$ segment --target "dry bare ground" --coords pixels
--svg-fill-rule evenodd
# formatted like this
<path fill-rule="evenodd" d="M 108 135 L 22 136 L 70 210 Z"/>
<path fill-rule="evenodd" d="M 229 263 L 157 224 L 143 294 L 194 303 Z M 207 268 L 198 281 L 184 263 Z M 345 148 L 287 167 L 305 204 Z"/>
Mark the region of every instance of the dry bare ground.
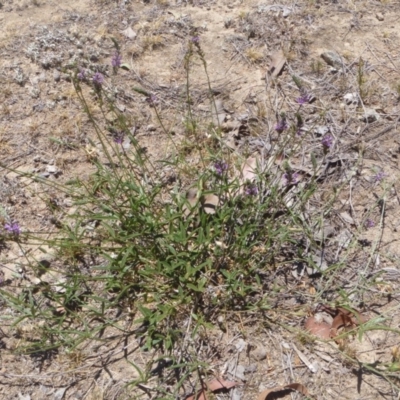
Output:
<path fill-rule="evenodd" d="M 323 277 L 311 268 L 285 261 L 278 262 L 267 282 L 275 304 L 263 314 L 220 309 L 213 324 L 199 332 L 189 345 L 207 367 L 201 375 L 206 382 L 216 376 L 238 383 L 234 388 L 214 394 L 215 398 L 254 399 L 265 389 L 297 382 L 308 388 L 308 396 L 293 391 L 292 398 L 329 399 L 400 399 L 400 315 L 399 311 L 400 255 L 399 139 L 400 97 L 400 3 L 394 0 L 268 1 L 191 0 L 101 1 L 0 0 L 0 152 L 1 156 L 0 205 L 13 220 L 19 220 L 22 230 L 48 236 L 58 228 L 47 207 L 50 196 L 68 212 L 69 199 L 53 191 L 46 193 L 13 170 L 32 173 L 64 183 L 77 176 L 88 179 L 93 171 L 92 154 L 101 154 L 92 127 L 82 109 L 66 67 L 72 64 L 102 72 L 106 77 L 105 86 L 115 93 L 116 106 L 135 125 L 135 137 L 152 160 L 167 159 L 177 148 L 190 153 L 191 145 L 182 116 L 187 84 L 184 66 L 188 42 L 198 37 L 218 107 L 225 139 L 236 152 L 267 157 L 282 111 L 294 122 L 299 111 L 303 119 L 298 135 L 311 131 L 311 136 L 291 159 L 293 169 L 303 181 L 313 174 L 309 154 L 319 151 L 321 137 L 331 136 L 328 158 L 320 153 L 319 189 L 310 206 L 313 211 L 331 203 L 330 217 L 315 222 L 315 235 L 327 240 L 324 253 L 317 255 L 316 263 L 324 270 Z M 0 399 L 166 399 L 181 378 L 168 369 L 168 361 L 160 351 L 143 351 L 141 341 L 133 334 L 124 338 L 110 328 L 103 333 L 103 342 L 88 341 L 83 348 L 23 354 L 17 351 L 39 334 L 38 327 L 28 321 L 11 327 L 14 311 L 2 302 Z M 325 341 L 306 334 L 304 323 L 320 303 L 329 303 L 346 300 L 366 315 L 373 328 L 362 333 Z M 58 260 L 44 258 L 37 246 L 20 247 L 16 242 L 3 247 L 0 254 L 1 288 L 18 291 L 26 281 L 34 282 L 35 276 L 21 267 L 26 251 L 56 267 Z M 199 58 L 191 70 L 190 85 L 193 113 L 205 124 L 214 117 L 209 111 L 209 89 L 202 62 Z M 173 141 L 165 134 L 153 109 L 133 87 L 140 87 L 157 97 L 162 120 L 173 134 Z M 120 44 L 124 68 L 112 79 L 110 59 L 115 51 L 111 36 Z M 186 399 L 199 387 L 198 376 L 189 376 L 175 398 Z M 282 56 L 285 62 L 282 72 L 274 78 L 274 69 Z M 298 101 L 305 89 L 309 97 L 303 106 Z M 331 323 L 329 312 L 322 310 L 321 316 Z M 165 177 L 173 182 L 172 171 L 165 169 Z M 175 355 L 184 363 L 187 355 Z M 142 370 L 150 377 L 143 382 Z M 198 158 L 190 161 L 196 169 Z M 342 188 L 336 197 L 334 188 Z"/>

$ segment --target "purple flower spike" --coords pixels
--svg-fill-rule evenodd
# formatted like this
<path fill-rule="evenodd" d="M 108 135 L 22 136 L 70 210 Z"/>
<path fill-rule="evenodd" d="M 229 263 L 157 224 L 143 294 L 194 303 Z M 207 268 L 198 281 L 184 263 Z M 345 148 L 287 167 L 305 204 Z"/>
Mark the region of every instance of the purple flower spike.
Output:
<path fill-rule="evenodd" d="M 114 133 L 113 138 L 114 142 L 118 144 L 122 144 L 124 140 L 124 133 L 122 132 L 115 132 L 115 135 Z"/>
<path fill-rule="evenodd" d="M 19 224 L 15 222 L 11 223 L 7 223 L 4 225 L 4 229 L 10 234 L 16 236 L 18 236 L 21 232 Z"/>
<path fill-rule="evenodd" d="M 77 75 L 77 76 L 80 81 L 84 81 L 86 78 L 86 71 L 82 68 L 81 68 L 78 74 Z"/>
<path fill-rule="evenodd" d="M 199 36 L 195 36 L 193 37 L 189 40 L 193 43 L 198 44 L 200 42 L 200 38 Z"/>
<path fill-rule="evenodd" d="M 149 95 L 146 99 L 146 101 L 150 106 L 154 106 L 158 104 L 158 100 L 156 96 L 153 94 Z"/>
<path fill-rule="evenodd" d="M 375 183 L 378 183 L 382 181 L 382 180 L 388 175 L 383 172 L 385 171 L 381 171 L 377 173 L 373 178 Z"/>
<path fill-rule="evenodd" d="M 373 222 L 371 219 L 367 219 L 365 222 L 365 226 L 367 229 L 372 228 L 375 226 L 374 220 Z"/>
<path fill-rule="evenodd" d="M 322 138 L 321 142 L 325 150 L 331 148 L 333 144 L 333 136 L 329 134 L 327 135 L 326 135 Z"/>
<path fill-rule="evenodd" d="M 119 52 L 115 52 L 115 53 L 111 60 L 111 65 L 112 63 L 113 68 L 117 68 L 121 66 L 122 58 L 122 57 Z"/>
<path fill-rule="evenodd" d="M 104 77 L 100 72 L 96 72 L 93 76 L 92 80 L 94 85 L 98 87 L 102 87 L 101 86 L 104 82 Z"/>
<path fill-rule="evenodd" d="M 287 186 L 291 185 L 295 185 L 299 183 L 299 177 L 298 173 L 289 171 L 291 172 L 287 172 L 283 175 L 284 183 Z"/>
<path fill-rule="evenodd" d="M 223 161 L 216 161 L 214 164 L 214 169 L 217 175 L 221 176 L 225 173 L 224 172 L 228 170 L 228 164 Z"/>
<path fill-rule="evenodd" d="M 288 125 L 285 119 L 281 119 L 275 126 L 275 130 L 280 133 L 281 133 L 288 128 Z"/>
<path fill-rule="evenodd" d="M 312 99 L 312 95 L 305 93 L 304 93 L 298 98 L 297 98 L 296 102 L 300 105 L 308 104 Z"/>
<path fill-rule="evenodd" d="M 247 185 L 247 187 L 245 189 L 245 194 L 249 196 L 256 196 L 258 194 L 258 190 L 257 186 L 253 185 Z"/>

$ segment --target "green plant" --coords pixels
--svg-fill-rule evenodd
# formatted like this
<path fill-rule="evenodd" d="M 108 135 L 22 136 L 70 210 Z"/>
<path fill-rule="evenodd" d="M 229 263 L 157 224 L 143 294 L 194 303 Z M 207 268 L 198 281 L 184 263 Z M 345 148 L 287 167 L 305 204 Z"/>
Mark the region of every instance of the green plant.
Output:
<path fill-rule="evenodd" d="M 49 236 L 19 232 L 19 227 L 8 220 L 8 240 L 14 240 L 22 249 L 26 244 L 52 250 L 59 263 L 51 267 L 43 267 L 37 259 L 26 253 L 26 266 L 36 277 L 19 292 L 0 287 L 0 296 L 16 316 L 12 323 L 17 330 L 27 321 L 34 326 L 35 334 L 20 344 L 19 351 L 33 353 L 65 349 L 74 364 L 80 362 L 86 342 L 105 343 L 104 332 L 109 329 L 124 338 L 134 335 L 144 350 L 159 349 L 162 359 L 168 358 L 171 371 L 179 370 L 181 377 L 176 383 L 176 392 L 187 377 L 207 370 L 206 362 L 197 358 L 191 339 L 206 337 L 206 329 L 217 323 L 220 313 L 264 312 L 271 309 L 286 287 L 277 284 L 271 276 L 286 263 L 303 262 L 315 264 L 306 254 L 306 247 L 318 245 L 314 231 L 323 227 L 338 193 L 310 216 L 306 210 L 316 191 L 322 168 L 313 153 L 309 154 L 312 168 L 304 182 L 289 162 L 301 150 L 304 137 L 299 132 L 304 123 L 299 110 L 312 99 L 307 93 L 302 93 L 299 109 L 293 117 L 280 110 L 274 130 L 277 135 L 276 145 L 268 163 L 229 150 L 223 145 L 221 124 L 207 123 L 205 129 L 212 140 L 204 141 L 199 133 L 204 128 L 194 112 L 190 76 L 194 58 L 203 65 L 208 87 L 211 112 L 218 113 L 199 37 L 194 35 L 189 41 L 184 63 L 187 83 L 181 129 L 187 134 L 185 140 L 178 144 L 173 141 L 170 128 L 164 120 L 157 96 L 143 88 L 132 88 L 136 93 L 143 96 L 156 117 L 162 130 L 173 142 L 173 151 L 164 159 L 155 159 L 144 152 L 132 132 L 135 118 L 128 118 L 116 107 L 114 94 L 104 88 L 104 76 L 97 71 L 90 76 L 78 68 L 70 75 L 77 96 L 95 135 L 87 142 L 86 153 L 95 170 L 88 180 L 77 178 L 63 184 L 28 174 L 22 174 L 44 189 L 42 197 L 56 223 L 57 231 Z M 325 135 L 319 144 L 322 160 L 333 145 L 333 136 Z M 52 196 L 67 195 L 72 205 L 72 212 L 64 212 Z M 151 377 L 151 371 L 141 369 L 132 363 L 140 376 L 130 384 L 141 384 Z M 170 183 L 162 172 L 166 166 L 177 177 Z M 315 340 L 304 334 L 299 334 L 299 339 L 308 345 Z M 259 118 L 267 118 L 267 107 L 261 107 L 257 110 Z M 299 90 L 305 89 L 301 80 L 292 76 Z M 338 263 L 330 269 L 338 274 L 343 264 Z M 51 139 L 62 146 L 69 146 L 65 140 Z M 84 85 L 91 87 L 90 98 L 85 92 Z M 113 66 L 116 75 L 120 61 Z"/>

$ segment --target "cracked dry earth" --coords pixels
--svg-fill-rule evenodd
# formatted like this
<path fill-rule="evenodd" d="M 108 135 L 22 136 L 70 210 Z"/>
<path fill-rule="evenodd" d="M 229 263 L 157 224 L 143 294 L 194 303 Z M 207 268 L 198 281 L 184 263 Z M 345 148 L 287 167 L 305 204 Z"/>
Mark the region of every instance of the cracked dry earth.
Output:
<path fill-rule="evenodd" d="M 386 328 L 368 331 L 360 338 L 355 337 L 342 347 L 336 343 L 304 342 L 300 335 L 271 324 L 262 315 L 228 321 L 228 329 L 208 331 L 207 347 L 198 349 L 213 370 L 242 383 L 231 392 L 215 395 L 219 398 L 253 399 L 266 388 L 298 382 L 306 386 L 312 399 L 399 399 L 399 367 L 381 374 L 356 368 L 346 361 L 343 351 L 359 361 L 375 367 L 392 363 L 399 342 L 400 224 L 399 170 L 400 150 L 399 132 L 400 102 L 400 3 L 390 0 L 280 1 L 173 1 L 100 1 L 0 0 L 0 205 L 10 217 L 19 221 L 23 230 L 44 234 L 55 229 L 42 195 L 35 186 L 9 169 L 33 173 L 64 182 L 76 176 L 88 177 L 94 169 L 87 154 L 97 150 L 92 129 L 81 109 L 68 74 L 68 67 L 75 64 L 106 75 L 106 87 L 116 91 L 117 107 L 136 123 L 136 137 L 153 159 L 165 159 L 173 148 L 143 98 L 131 89 L 136 85 L 159 96 L 163 115 L 178 142 L 185 139 L 180 113 L 186 80 L 183 64 L 188 41 L 194 34 L 199 36 L 213 90 L 223 109 L 227 133 L 231 122 L 247 120 L 253 147 L 275 123 L 278 112 L 295 113 L 298 108 L 295 100 L 299 93 L 290 75 L 299 76 L 318 100 L 304 107 L 307 125 L 316 137 L 329 131 L 335 138 L 330 162 L 327 166 L 319 202 L 329 201 L 332 187 L 348 182 L 333 205 L 333 216 L 323 228 L 325 236 L 332 238 L 327 251 L 328 263 L 343 259 L 349 267 L 339 276 L 332 270 L 332 279 L 322 283 L 326 292 L 346 290 L 354 304 L 366 303 L 369 315 Z M 14 353 L 26 338 L 35 336 L 35 327 L 26 323 L 17 329 L 9 326 L 13 313 L 1 303 L 3 318 L 0 347 L 0 399 L 114 399 L 159 398 L 150 390 L 160 383 L 155 379 L 139 387 L 127 386 L 139 376 L 131 362 L 144 369 L 154 355 L 141 352 L 134 336 L 122 344 L 108 331 L 109 341 L 100 347 L 90 342 L 80 353 L 53 352 L 32 356 Z M 306 272 L 300 269 L 289 274 L 288 294 L 278 311 L 269 316 L 300 329 L 304 321 L 286 318 L 282 310 L 295 308 L 290 295 L 304 290 L 311 296 L 316 290 Z M 30 273 L 19 269 L 22 253 L 16 244 L 0 251 L 2 286 L 19 288 Z M 208 88 L 202 64 L 193 65 L 191 80 L 196 116 L 208 120 Z M 120 43 L 123 61 L 129 66 L 112 79 L 110 60 L 113 53 L 111 36 Z M 268 72 L 274 56 L 281 49 L 284 53 L 287 65 L 273 83 Z M 312 142 L 294 162 L 301 171 L 303 159 L 312 149 Z M 363 290 L 366 280 L 376 276 L 375 285 Z M 68 199 L 60 197 L 56 200 L 68 209 Z M 309 369 L 304 357 L 316 366 Z"/>

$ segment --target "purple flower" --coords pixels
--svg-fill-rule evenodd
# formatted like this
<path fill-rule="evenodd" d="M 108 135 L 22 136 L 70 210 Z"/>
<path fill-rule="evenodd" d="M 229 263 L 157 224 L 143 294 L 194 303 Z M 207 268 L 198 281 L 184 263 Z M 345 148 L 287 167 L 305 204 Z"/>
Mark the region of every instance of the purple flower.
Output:
<path fill-rule="evenodd" d="M 287 186 L 292 185 L 296 185 L 298 182 L 299 184 L 299 177 L 298 173 L 290 171 L 288 171 L 283 175 L 284 183 Z"/>
<path fill-rule="evenodd" d="M 97 87 L 101 87 L 101 86 L 104 82 L 104 77 L 100 72 L 96 72 L 93 76 L 92 80 L 94 85 Z"/>
<path fill-rule="evenodd" d="M 193 43 L 198 44 L 200 40 L 200 37 L 198 36 L 194 36 L 189 40 Z"/>
<path fill-rule="evenodd" d="M 385 171 L 381 171 L 377 173 L 373 178 L 375 183 L 378 183 L 382 181 L 382 180 L 388 175 L 383 172 Z"/>
<path fill-rule="evenodd" d="M 84 81 L 86 78 L 86 71 L 82 68 L 81 68 L 78 74 L 77 75 L 77 76 L 80 81 Z"/>
<path fill-rule="evenodd" d="M 224 172 L 228 170 L 228 164 L 223 161 L 216 161 L 214 164 L 214 168 L 217 175 L 222 176 Z"/>
<path fill-rule="evenodd" d="M 115 52 L 115 53 L 111 60 L 111 65 L 112 63 L 113 68 L 117 68 L 121 66 L 122 58 L 122 57 L 119 52 Z"/>
<path fill-rule="evenodd" d="M 296 101 L 299 105 L 303 105 L 308 103 L 312 100 L 313 96 L 304 92 L 300 97 L 296 99 Z"/>
<path fill-rule="evenodd" d="M 124 139 L 124 133 L 122 132 L 115 132 L 113 135 L 113 139 L 115 143 L 120 144 L 122 144 Z"/>
<path fill-rule="evenodd" d="M 275 126 L 275 130 L 280 133 L 281 133 L 288 128 L 288 123 L 287 125 L 286 119 L 282 118 L 282 119 L 278 121 L 278 122 Z"/>
<path fill-rule="evenodd" d="M 327 134 L 322 138 L 321 142 L 325 150 L 331 148 L 333 144 L 333 136 L 329 134 Z"/>
<path fill-rule="evenodd" d="M 12 222 L 14 223 L 7 223 L 4 225 L 4 229 L 10 234 L 17 236 L 21 233 L 19 224 L 16 222 Z"/>
<path fill-rule="evenodd" d="M 257 186 L 249 184 L 248 184 L 245 189 L 245 194 L 249 196 L 256 196 L 258 194 L 258 190 Z"/>
<path fill-rule="evenodd" d="M 367 229 L 374 227 L 375 225 L 374 221 L 370 220 L 372 219 L 368 219 L 364 222 L 366 223 L 364 224 Z"/>
<path fill-rule="evenodd" d="M 154 106 L 158 104 L 158 100 L 156 96 L 152 94 L 150 95 L 146 98 L 146 102 L 151 106 Z"/>

